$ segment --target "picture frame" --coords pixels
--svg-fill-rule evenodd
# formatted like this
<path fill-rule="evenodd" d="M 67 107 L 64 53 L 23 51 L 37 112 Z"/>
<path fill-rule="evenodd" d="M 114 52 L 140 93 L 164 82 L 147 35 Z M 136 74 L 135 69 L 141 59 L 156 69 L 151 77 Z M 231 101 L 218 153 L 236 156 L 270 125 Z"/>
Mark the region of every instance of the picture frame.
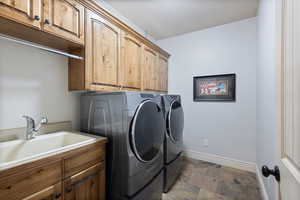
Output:
<path fill-rule="evenodd" d="M 235 101 L 236 99 L 236 74 L 221 74 L 219 75 L 197 76 L 193 77 L 193 99 L 195 102 L 208 101 Z"/>

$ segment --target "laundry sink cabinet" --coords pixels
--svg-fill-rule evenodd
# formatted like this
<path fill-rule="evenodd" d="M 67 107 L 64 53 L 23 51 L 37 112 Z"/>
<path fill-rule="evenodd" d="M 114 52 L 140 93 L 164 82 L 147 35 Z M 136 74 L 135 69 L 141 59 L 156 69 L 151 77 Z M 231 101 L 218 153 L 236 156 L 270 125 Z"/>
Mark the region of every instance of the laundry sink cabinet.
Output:
<path fill-rule="evenodd" d="M 0 171 L 0 199 L 11 200 L 78 200 L 105 200 L 105 147 L 106 139 L 104 139 L 87 145 L 67 151 L 59 153 L 40 159 Z"/>

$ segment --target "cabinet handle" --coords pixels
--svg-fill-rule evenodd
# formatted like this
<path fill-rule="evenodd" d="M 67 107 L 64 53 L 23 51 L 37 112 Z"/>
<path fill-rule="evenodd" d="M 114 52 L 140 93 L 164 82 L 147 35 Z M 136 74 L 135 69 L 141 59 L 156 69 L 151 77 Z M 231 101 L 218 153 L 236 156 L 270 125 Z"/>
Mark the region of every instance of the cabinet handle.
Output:
<path fill-rule="evenodd" d="M 61 193 L 59 193 L 55 195 L 55 199 L 59 199 L 61 197 Z"/>
<path fill-rule="evenodd" d="M 67 188 L 66 191 L 68 193 L 72 192 L 72 186 L 71 186 Z"/>
<path fill-rule="evenodd" d="M 35 14 L 34 19 L 38 21 L 40 20 L 40 17 L 37 15 L 36 16 Z"/>
<path fill-rule="evenodd" d="M 46 24 L 50 24 L 50 21 L 47 19 L 46 18 L 44 23 Z"/>

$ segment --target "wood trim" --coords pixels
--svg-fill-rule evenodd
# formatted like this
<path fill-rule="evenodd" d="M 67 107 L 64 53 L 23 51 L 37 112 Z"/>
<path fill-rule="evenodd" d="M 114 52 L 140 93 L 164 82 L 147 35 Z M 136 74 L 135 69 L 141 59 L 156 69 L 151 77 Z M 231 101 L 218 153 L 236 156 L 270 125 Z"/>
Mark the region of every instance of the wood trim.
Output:
<path fill-rule="evenodd" d="M 147 93 L 153 93 L 166 94 L 168 93 L 168 91 L 156 90 L 149 89 L 146 89 L 142 90 L 142 92 Z"/>
<path fill-rule="evenodd" d="M 260 189 L 261 197 L 262 195 L 262 200 L 269 200 L 269 197 L 265 186 L 263 181 L 263 177 L 262 177 L 260 169 L 259 170 L 258 166 L 256 166 L 256 174 L 258 185 Z"/>
<path fill-rule="evenodd" d="M 141 92 L 141 89 L 139 88 L 135 88 L 125 87 L 121 87 L 120 90 L 123 91 L 128 91 Z"/>
<path fill-rule="evenodd" d="M 89 90 L 94 91 L 120 91 L 120 87 L 118 86 L 114 86 L 116 87 L 112 86 L 108 86 L 99 84 L 100 85 L 92 84 L 89 86 Z"/>
<path fill-rule="evenodd" d="M 70 184 L 73 184 L 81 180 L 85 177 L 96 173 L 104 169 L 105 163 L 101 162 L 103 163 L 99 163 L 94 165 L 90 167 L 85 169 L 86 170 L 81 171 L 78 173 L 70 177 Z"/>
<path fill-rule="evenodd" d="M 42 190 L 27 197 L 21 200 L 37 200 L 46 199 L 46 198 L 51 196 L 55 194 L 57 191 L 60 195 L 62 192 L 62 183 L 60 182 L 47 188 Z M 55 199 L 60 200 L 61 200 L 61 196 Z"/>
<path fill-rule="evenodd" d="M 157 51 L 161 54 L 168 58 L 171 56 L 170 54 L 151 41 L 140 34 L 132 28 L 123 22 L 119 19 L 114 16 L 103 8 L 101 6 L 96 0 L 76 0 L 79 2 L 87 8 L 99 14 L 106 19 L 112 23 L 116 25 L 123 30 L 130 33 L 143 43 L 153 49 Z"/>

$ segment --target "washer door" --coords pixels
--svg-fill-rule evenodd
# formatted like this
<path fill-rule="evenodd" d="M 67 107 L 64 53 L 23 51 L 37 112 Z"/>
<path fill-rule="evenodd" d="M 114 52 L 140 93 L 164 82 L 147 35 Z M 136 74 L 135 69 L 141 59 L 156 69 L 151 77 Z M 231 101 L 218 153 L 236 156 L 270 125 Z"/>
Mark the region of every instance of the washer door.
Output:
<path fill-rule="evenodd" d="M 155 159 L 159 155 L 160 149 L 164 139 L 164 119 L 162 110 L 157 103 L 150 100 L 146 100 L 140 104 L 135 113 L 131 126 L 131 144 L 133 151 L 138 159 L 143 162 L 149 162 Z"/>
<path fill-rule="evenodd" d="M 168 135 L 171 139 L 172 142 L 175 143 L 181 140 L 182 140 L 184 123 L 184 116 L 183 109 L 180 102 L 176 101 L 173 101 L 171 104 L 170 109 L 168 114 L 167 123 L 167 129 Z"/>

